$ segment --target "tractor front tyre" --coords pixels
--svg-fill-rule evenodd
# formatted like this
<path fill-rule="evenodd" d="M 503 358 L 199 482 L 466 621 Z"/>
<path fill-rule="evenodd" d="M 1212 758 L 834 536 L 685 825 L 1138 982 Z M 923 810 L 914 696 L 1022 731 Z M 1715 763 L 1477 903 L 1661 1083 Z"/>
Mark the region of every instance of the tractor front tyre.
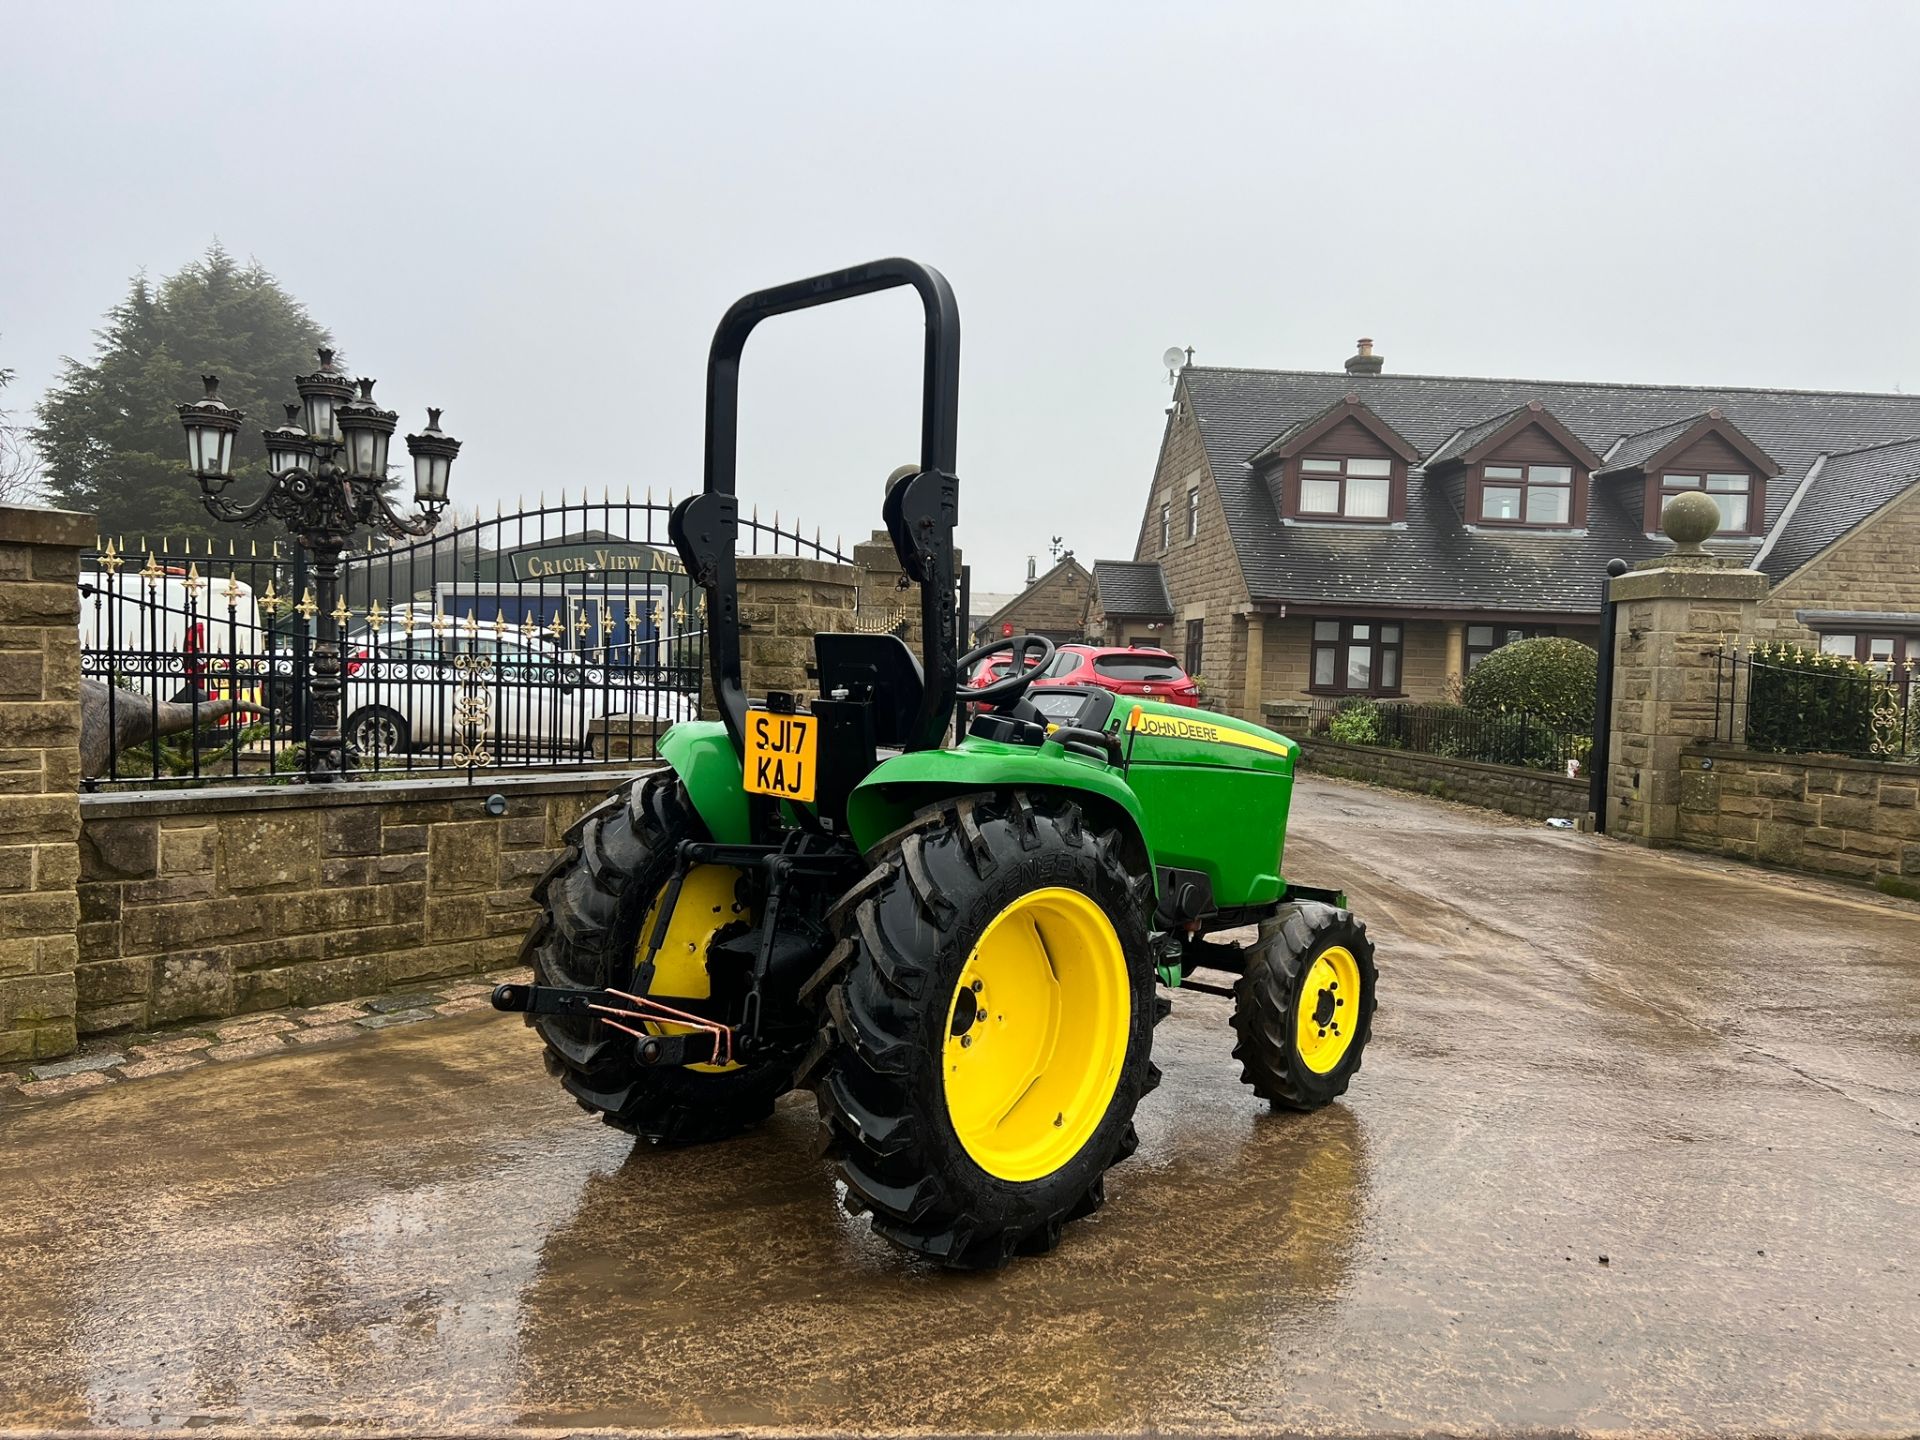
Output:
<path fill-rule="evenodd" d="M 1143 864 L 1128 861 L 1118 832 L 1089 824 L 1074 802 L 1044 791 L 959 797 L 874 847 L 871 872 L 837 904 L 832 919 L 839 942 L 812 988 L 824 990 L 829 1022 L 809 1070 L 822 1121 L 823 1147 L 847 1189 L 848 1209 L 871 1212 L 873 1228 L 892 1243 L 958 1269 L 990 1268 L 1055 1246 L 1065 1222 L 1091 1213 L 1103 1203 L 1105 1172 L 1135 1149 L 1134 1110 L 1159 1077 L 1150 1060 L 1152 1028 L 1158 1018 L 1146 917 L 1151 891 Z"/>
<path fill-rule="evenodd" d="M 1362 1061 L 1375 1010 L 1376 966 L 1364 924 L 1348 911 L 1304 901 L 1288 906 L 1262 926 L 1235 990 L 1233 1025 L 1239 1040 L 1232 1053 L 1243 1064 L 1242 1080 L 1275 1108 L 1311 1112 L 1343 1094 Z"/>
<path fill-rule="evenodd" d="M 688 870 L 649 981 L 637 986 L 635 965 L 657 922 L 680 841 L 709 838 L 676 775 L 663 770 L 621 791 L 583 818 L 568 834 L 568 850 L 534 888 L 541 910 L 521 951 L 538 985 L 700 997 L 709 993 L 705 948 L 722 930 L 752 922 L 739 872 L 724 866 L 698 865 Z M 533 1020 L 545 1043 L 545 1064 L 584 1109 L 599 1114 L 606 1123 L 657 1143 L 690 1144 L 723 1139 L 764 1120 L 791 1084 L 798 1056 L 772 1056 L 747 1064 L 644 1067 L 634 1038 L 591 1017 L 539 1016 Z M 685 1027 L 650 1023 L 643 1028 L 664 1035 Z"/>

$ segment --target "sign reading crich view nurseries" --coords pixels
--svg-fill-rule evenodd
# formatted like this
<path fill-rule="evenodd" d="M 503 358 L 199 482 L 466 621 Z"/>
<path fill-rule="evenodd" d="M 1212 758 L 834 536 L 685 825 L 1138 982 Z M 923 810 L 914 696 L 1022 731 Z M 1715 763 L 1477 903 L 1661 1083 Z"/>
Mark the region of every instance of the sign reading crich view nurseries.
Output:
<path fill-rule="evenodd" d="M 579 546 L 575 545 L 516 550 L 506 554 L 516 579 L 542 580 L 626 572 L 678 572 L 681 568 L 678 559 L 650 547 L 616 548 L 609 546 Z"/>

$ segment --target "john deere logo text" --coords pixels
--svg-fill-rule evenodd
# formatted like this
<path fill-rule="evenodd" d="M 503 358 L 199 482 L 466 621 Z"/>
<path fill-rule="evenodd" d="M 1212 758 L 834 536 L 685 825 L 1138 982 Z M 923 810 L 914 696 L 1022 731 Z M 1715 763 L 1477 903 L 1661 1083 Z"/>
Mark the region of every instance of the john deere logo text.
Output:
<path fill-rule="evenodd" d="M 1178 718 L 1143 714 L 1137 728 L 1141 734 L 1156 737 L 1174 738 L 1220 744 L 1222 736 L 1219 726 Z"/>

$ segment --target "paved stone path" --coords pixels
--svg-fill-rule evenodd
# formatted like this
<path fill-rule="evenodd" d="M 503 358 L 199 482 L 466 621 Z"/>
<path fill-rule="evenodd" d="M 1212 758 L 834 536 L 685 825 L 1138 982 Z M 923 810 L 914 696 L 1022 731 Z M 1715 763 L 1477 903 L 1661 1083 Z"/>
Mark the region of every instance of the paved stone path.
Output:
<path fill-rule="evenodd" d="M 388 1028 L 462 1014 L 486 1007 L 491 990 L 500 982 L 529 979 L 524 968 L 512 968 L 482 979 L 450 981 L 432 987 L 311 1007 L 264 1012 L 154 1032 L 91 1040 L 78 1055 L 61 1060 L 0 1070 L 0 1109 L 219 1063 L 260 1057 L 288 1049 L 351 1042 Z"/>

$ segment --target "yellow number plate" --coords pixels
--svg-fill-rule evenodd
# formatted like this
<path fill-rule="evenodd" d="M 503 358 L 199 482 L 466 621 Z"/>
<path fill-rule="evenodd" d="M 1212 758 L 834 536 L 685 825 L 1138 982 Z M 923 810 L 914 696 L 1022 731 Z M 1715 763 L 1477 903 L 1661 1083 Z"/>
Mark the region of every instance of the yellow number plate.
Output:
<path fill-rule="evenodd" d="M 747 711 L 744 762 L 745 788 L 748 792 L 808 803 L 815 799 L 818 723 L 812 716 L 779 714 L 761 710 Z"/>

